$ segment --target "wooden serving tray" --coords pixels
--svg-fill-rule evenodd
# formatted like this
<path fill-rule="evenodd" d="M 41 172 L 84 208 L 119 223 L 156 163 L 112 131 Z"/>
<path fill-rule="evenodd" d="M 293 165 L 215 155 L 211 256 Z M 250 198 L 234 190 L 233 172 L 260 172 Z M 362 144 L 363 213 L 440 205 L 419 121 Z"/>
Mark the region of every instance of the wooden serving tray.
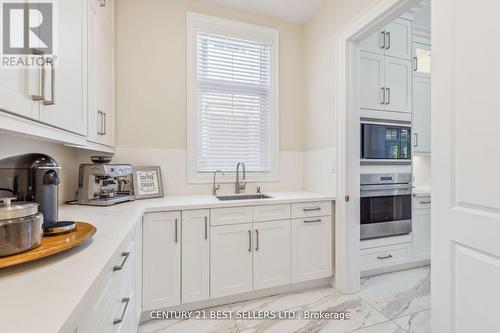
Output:
<path fill-rule="evenodd" d="M 70 249 L 82 243 L 94 235 L 97 229 L 91 224 L 83 222 L 76 222 L 76 230 L 64 234 L 51 236 L 44 236 L 41 245 L 31 250 L 21 253 L 4 257 L 0 257 L 0 268 L 3 268 L 17 265 L 36 260 Z"/>

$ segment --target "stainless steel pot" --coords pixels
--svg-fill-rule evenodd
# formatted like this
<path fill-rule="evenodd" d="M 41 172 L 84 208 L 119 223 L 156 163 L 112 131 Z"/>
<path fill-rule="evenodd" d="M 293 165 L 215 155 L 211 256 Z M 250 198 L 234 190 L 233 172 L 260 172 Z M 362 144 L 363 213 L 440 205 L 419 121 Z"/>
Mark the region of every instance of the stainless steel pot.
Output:
<path fill-rule="evenodd" d="M 10 202 L 16 198 L 0 198 L 0 257 L 20 253 L 34 248 L 42 244 L 43 231 L 42 227 L 43 223 L 43 215 L 38 212 L 38 204 L 29 202 Z"/>

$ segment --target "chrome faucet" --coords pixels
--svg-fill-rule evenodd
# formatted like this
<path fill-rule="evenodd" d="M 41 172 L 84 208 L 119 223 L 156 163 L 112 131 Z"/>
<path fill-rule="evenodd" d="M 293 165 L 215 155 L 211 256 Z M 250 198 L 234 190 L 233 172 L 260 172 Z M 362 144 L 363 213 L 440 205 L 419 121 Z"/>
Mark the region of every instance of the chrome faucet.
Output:
<path fill-rule="evenodd" d="M 212 195 L 217 195 L 217 192 L 220 188 L 220 184 L 216 185 L 215 181 L 216 179 L 216 175 L 217 173 L 221 173 L 225 176 L 224 172 L 221 170 L 216 170 L 214 173 L 213 182 Z"/>
<path fill-rule="evenodd" d="M 239 175 L 239 168 L 241 164 L 243 172 L 243 176 L 242 180 L 244 181 L 246 179 L 246 175 L 245 166 L 244 162 L 238 162 L 236 169 L 236 177 L 235 190 L 235 194 L 239 194 L 241 191 L 241 190 L 245 190 L 246 184 L 245 182 L 244 182 L 240 184 Z"/>

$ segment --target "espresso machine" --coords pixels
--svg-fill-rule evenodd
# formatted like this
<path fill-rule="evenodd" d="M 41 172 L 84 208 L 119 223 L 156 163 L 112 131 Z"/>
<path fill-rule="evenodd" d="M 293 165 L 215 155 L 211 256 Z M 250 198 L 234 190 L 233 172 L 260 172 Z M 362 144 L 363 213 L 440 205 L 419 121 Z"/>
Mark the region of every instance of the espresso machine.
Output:
<path fill-rule="evenodd" d="M 78 204 L 82 205 L 103 206 L 108 206 L 123 202 L 136 200 L 132 188 L 132 182 L 133 166 L 128 164 L 108 164 L 99 162 L 92 164 L 81 164 L 79 168 L 78 195 Z"/>
<path fill-rule="evenodd" d="M 60 168 L 55 160 L 48 155 L 36 153 L 13 156 L 0 160 L 0 197 L 16 197 L 17 201 L 34 202 L 39 204 L 39 212 L 43 214 L 43 226 L 45 234 L 54 234 L 66 232 L 73 230 L 76 224 L 72 221 L 59 221 L 58 210 L 59 200 Z"/>

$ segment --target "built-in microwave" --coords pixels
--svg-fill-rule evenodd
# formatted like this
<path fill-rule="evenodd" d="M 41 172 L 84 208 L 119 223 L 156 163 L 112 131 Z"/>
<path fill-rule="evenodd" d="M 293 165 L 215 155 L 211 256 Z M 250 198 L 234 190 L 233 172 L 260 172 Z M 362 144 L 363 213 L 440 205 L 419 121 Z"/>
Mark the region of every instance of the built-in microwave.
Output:
<path fill-rule="evenodd" d="M 411 163 L 411 129 L 410 125 L 396 124 L 390 124 L 366 122 L 361 122 L 361 162 L 396 162 Z"/>

